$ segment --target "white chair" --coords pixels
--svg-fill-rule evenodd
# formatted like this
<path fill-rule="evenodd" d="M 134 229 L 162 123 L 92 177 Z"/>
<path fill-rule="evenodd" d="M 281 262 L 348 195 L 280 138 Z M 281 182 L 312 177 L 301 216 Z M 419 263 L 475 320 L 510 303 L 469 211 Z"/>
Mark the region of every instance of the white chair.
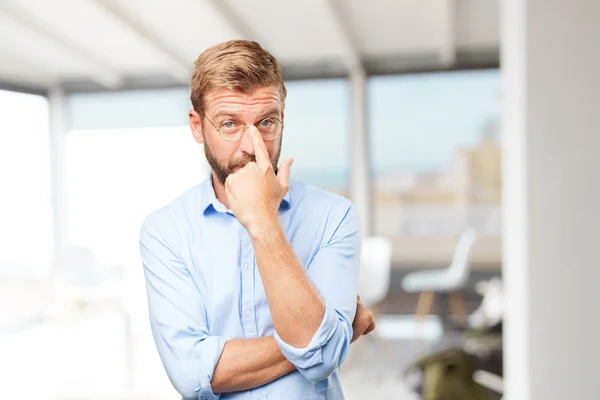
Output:
<path fill-rule="evenodd" d="M 465 286 L 470 275 L 470 253 L 477 238 L 477 232 L 473 229 L 468 229 L 461 234 L 456 247 L 451 264 L 448 268 L 440 270 L 435 270 L 419 271 L 407 274 L 402 281 L 402 287 L 404 291 L 411 293 L 420 293 L 417 309 L 417 317 L 422 318 L 430 313 L 434 298 L 435 292 L 448 293 L 450 297 L 452 313 L 459 316 L 466 318 L 466 310 L 460 292 Z"/>
<path fill-rule="evenodd" d="M 361 247 L 358 293 L 365 308 L 370 309 L 377 308 L 381 302 L 386 296 L 389 290 L 390 285 L 391 267 L 392 245 L 391 240 L 385 237 L 375 236 L 364 238 Z"/>
<path fill-rule="evenodd" d="M 364 307 L 371 311 L 375 320 L 379 317 L 379 306 L 388 293 L 390 285 L 392 243 L 389 238 L 373 236 L 362 239 L 359 273 L 358 293 Z M 367 340 L 360 340 L 351 347 L 348 358 L 361 357 L 358 361 L 351 361 L 344 365 L 355 365 L 358 369 L 363 363 L 363 357 L 370 356 L 375 350 L 378 360 L 393 353 L 388 348 L 388 343 L 379 333 L 378 328 L 366 337 Z M 383 376 L 382 371 L 377 371 L 376 376 Z M 379 368 L 383 368 L 384 363 L 378 363 Z"/>
<path fill-rule="evenodd" d="M 503 320 L 504 314 L 504 293 L 502 279 L 497 276 L 487 281 L 480 281 L 475 284 L 475 291 L 482 296 L 482 300 L 480 306 L 472 313 L 468 317 L 468 326 L 477 329 L 485 329 L 497 325 Z"/>

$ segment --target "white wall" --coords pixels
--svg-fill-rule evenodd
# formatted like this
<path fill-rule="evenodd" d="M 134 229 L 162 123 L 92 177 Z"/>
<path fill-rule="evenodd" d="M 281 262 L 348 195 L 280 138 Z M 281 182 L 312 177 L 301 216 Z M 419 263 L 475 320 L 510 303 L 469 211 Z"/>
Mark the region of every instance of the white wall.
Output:
<path fill-rule="evenodd" d="M 504 127 L 505 147 L 504 160 L 505 198 L 504 267 L 508 303 L 505 350 L 506 398 L 515 400 L 594 399 L 600 395 L 600 322 L 598 318 L 600 271 L 600 39 L 600 4 L 596 1 L 541 1 L 505 0 L 503 9 Z"/>

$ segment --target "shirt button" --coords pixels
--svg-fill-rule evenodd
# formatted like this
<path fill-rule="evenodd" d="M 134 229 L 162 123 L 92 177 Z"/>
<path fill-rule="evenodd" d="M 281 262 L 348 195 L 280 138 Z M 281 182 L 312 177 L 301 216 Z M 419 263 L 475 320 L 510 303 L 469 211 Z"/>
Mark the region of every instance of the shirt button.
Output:
<path fill-rule="evenodd" d="M 248 270 L 249 272 L 250 268 L 248 264 L 246 264 L 245 263 L 244 268 L 247 272 Z"/>
<path fill-rule="evenodd" d="M 248 318 L 252 317 L 251 316 L 251 312 L 249 310 L 245 312 L 245 316 Z"/>

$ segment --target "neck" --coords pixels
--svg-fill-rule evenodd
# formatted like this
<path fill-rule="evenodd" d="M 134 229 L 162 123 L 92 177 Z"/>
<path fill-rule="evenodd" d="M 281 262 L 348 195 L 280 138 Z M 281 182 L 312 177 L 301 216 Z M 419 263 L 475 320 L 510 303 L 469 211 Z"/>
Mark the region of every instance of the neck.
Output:
<path fill-rule="evenodd" d="M 223 205 L 229 209 L 229 205 L 224 185 L 223 185 L 215 174 L 216 173 L 212 172 L 212 184 L 217 200 L 223 204 Z"/>

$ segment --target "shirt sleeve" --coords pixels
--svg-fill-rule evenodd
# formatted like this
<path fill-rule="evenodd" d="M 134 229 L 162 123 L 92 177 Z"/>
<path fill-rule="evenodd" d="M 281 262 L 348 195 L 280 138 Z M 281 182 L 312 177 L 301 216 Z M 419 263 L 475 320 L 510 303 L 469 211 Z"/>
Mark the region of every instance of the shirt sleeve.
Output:
<path fill-rule="evenodd" d="M 167 242 L 174 236 L 172 231 L 156 222 L 156 217 L 152 214 L 143 224 L 140 234 L 140 249 L 145 275 L 151 330 L 162 362 L 174 388 L 186 399 L 211 400 L 218 400 L 221 395 L 213 393 L 210 382 L 226 341 L 221 336 L 209 336 L 205 304 L 201 293 L 193 281 L 189 272 L 172 246 Z"/>
<path fill-rule="evenodd" d="M 303 348 L 297 348 L 284 342 L 276 331 L 274 336 L 284 356 L 309 380 L 318 381 L 328 378 L 344 361 L 353 335 L 352 324 L 356 310 L 359 260 L 360 256 L 360 229 L 357 215 L 353 206 L 348 202 L 333 210 L 328 220 L 335 222 L 326 228 L 329 239 L 317 252 L 308 266 L 307 275 L 319 292 L 325 302 L 325 312 L 322 322 L 307 346 Z"/>

